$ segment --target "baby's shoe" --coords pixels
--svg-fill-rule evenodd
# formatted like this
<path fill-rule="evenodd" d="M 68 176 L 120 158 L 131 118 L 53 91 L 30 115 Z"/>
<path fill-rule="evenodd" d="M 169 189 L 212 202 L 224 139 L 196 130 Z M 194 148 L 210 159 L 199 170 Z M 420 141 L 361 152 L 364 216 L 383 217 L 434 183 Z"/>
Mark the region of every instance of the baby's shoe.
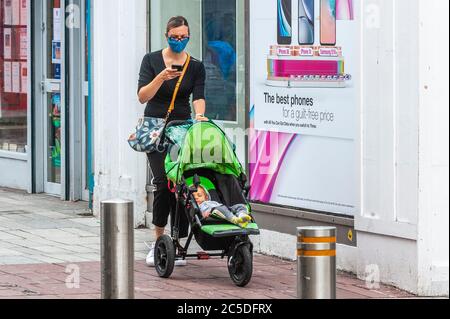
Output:
<path fill-rule="evenodd" d="M 252 221 L 252 217 L 245 213 L 241 213 L 240 215 L 239 213 L 239 217 L 242 221 L 243 222 L 245 223 L 246 222 L 248 223 Z"/>
<path fill-rule="evenodd" d="M 235 216 L 236 217 L 234 217 L 231 219 L 231 223 L 237 225 L 241 224 L 243 221 L 242 222 L 241 218 Z"/>

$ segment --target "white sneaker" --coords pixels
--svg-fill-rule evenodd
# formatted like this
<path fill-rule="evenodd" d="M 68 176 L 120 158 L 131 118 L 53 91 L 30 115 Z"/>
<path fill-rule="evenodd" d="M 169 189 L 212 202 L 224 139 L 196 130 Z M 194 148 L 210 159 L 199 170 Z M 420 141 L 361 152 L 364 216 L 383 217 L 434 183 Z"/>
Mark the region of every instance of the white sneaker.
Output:
<path fill-rule="evenodd" d="M 155 265 L 154 257 L 155 243 L 149 245 L 146 243 L 144 243 L 149 249 L 150 250 L 146 258 L 146 262 L 147 266 L 152 267 L 156 266 Z"/>
<path fill-rule="evenodd" d="M 176 259 L 175 262 L 175 266 L 180 267 L 182 267 L 187 266 L 187 261 L 182 259 Z"/>
<path fill-rule="evenodd" d="M 146 258 L 146 262 L 147 266 L 152 267 L 156 266 L 155 265 L 154 255 L 155 247 L 155 243 L 154 243 L 150 245 L 144 242 L 144 243 L 148 248 L 150 250 Z M 175 266 L 180 267 L 188 266 L 187 265 L 187 261 L 182 259 L 179 259 L 175 260 Z"/>

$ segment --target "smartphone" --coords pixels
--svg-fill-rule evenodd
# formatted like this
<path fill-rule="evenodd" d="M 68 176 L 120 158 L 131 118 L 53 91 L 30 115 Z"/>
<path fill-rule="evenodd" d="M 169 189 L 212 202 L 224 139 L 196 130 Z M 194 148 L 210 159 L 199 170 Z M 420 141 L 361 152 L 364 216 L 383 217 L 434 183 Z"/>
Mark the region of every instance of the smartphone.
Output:
<path fill-rule="evenodd" d="M 183 66 L 181 65 L 172 65 L 172 69 L 178 71 L 178 72 L 182 72 L 183 70 Z"/>
<path fill-rule="evenodd" d="M 315 40 L 314 32 L 315 26 L 314 24 L 315 12 L 314 0 L 299 0 L 298 3 L 299 13 L 298 17 L 299 37 L 299 45 L 313 45 Z"/>
<path fill-rule="evenodd" d="M 320 30 L 321 44 L 324 45 L 336 45 L 336 0 L 321 0 L 320 26 L 321 32 Z"/>
<path fill-rule="evenodd" d="M 278 45 L 290 45 L 292 41 L 292 0 L 277 0 L 277 25 Z"/>

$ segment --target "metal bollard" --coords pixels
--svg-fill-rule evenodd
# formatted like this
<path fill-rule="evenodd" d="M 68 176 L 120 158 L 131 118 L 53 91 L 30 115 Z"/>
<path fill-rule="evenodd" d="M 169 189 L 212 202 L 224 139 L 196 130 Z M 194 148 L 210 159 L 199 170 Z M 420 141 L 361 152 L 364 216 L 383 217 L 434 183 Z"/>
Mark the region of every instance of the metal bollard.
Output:
<path fill-rule="evenodd" d="M 298 299 L 336 299 L 336 234 L 337 232 L 335 227 L 299 227 L 297 230 L 298 239 L 297 248 L 297 261 L 298 265 L 297 270 L 297 285 Z"/>
<path fill-rule="evenodd" d="M 102 299 L 134 299 L 134 207 L 133 202 L 118 199 L 101 202 L 101 246 L 102 294 Z"/>

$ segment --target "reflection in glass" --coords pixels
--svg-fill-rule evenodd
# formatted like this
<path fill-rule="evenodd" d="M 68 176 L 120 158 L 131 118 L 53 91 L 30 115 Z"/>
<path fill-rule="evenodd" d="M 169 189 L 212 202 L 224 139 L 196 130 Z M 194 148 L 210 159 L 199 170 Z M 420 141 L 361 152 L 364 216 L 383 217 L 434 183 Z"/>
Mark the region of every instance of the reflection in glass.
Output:
<path fill-rule="evenodd" d="M 203 44 L 203 60 L 206 70 L 206 75 L 207 79 L 206 83 L 207 117 L 214 120 L 231 121 L 237 121 L 236 96 L 236 74 L 237 70 L 236 63 L 237 59 L 236 52 L 236 1 L 207 0 L 203 0 L 203 35 L 204 39 Z"/>
<path fill-rule="evenodd" d="M 60 90 L 47 93 L 47 106 L 48 110 L 47 129 L 47 181 L 50 183 L 61 184 L 61 94 Z M 61 80 L 61 51 L 62 29 L 62 12 L 60 0 L 47 0 L 47 51 L 46 55 L 47 61 L 47 77 L 55 81 Z"/>

